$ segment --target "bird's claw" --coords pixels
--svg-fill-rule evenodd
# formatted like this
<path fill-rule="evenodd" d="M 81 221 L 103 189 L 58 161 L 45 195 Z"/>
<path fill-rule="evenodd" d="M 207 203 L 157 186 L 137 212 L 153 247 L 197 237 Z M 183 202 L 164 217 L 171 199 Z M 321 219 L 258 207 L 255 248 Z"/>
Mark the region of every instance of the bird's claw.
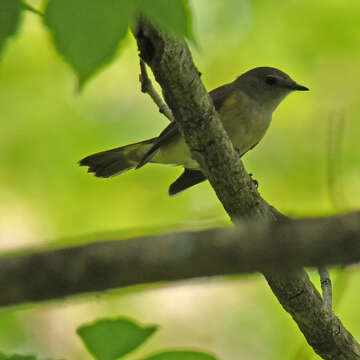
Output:
<path fill-rule="evenodd" d="M 259 183 L 258 182 L 257 180 L 253 178 L 253 174 L 251 173 L 249 173 L 249 175 L 252 181 L 256 188 L 258 188 Z M 238 154 L 240 158 L 243 154 L 243 152 L 242 154 L 239 147 L 234 147 L 235 150 Z"/>
<path fill-rule="evenodd" d="M 242 155 L 241 151 L 240 151 L 239 147 L 234 147 L 235 151 L 237 152 L 239 157 L 243 156 Z"/>
<path fill-rule="evenodd" d="M 251 173 L 249 173 L 249 175 L 252 181 L 256 188 L 258 188 L 259 184 L 257 180 L 253 178 L 253 174 Z"/>

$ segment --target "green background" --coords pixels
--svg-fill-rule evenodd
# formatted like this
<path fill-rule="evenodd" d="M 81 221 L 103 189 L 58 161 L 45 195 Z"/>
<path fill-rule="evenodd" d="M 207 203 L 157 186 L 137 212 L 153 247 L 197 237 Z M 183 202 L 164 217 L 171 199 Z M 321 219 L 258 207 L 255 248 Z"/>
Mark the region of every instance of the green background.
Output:
<path fill-rule="evenodd" d="M 138 59 L 135 40 L 129 35 L 116 60 L 90 80 L 80 95 L 76 89 L 76 79 L 70 68 L 56 52 L 48 32 L 38 15 L 26 12 L 17 37 L 9 42 L 0 64 L 0 162 L 0 250 L 5 251 L 29 246 L 67 244 L 94 239 L 94 234 L 114 231 L 124 236 L 182 228 L 192 228 L 231 223 L 207 182 L 172 198 L 167 197 L 167 187 L 181 172 L 181 168 L 151 165 L 112 179 L 97 179 L 78 166 L 77 161 L 88 154 L 157 135 L 167 123 L 148 97 L 140 92 Z M 197 47 L 193 49 L 194 60 L 202 73 L 202 80 L 209 90 L 232 80 L 245 71 L 256 66 L 275 66 L 286 72 L 298 82 L 310 88 L 311 92 L 291 94 L 275 113 L 273 124 L 261 144 L 243 158 L 246 166 L 259 182 L 259 190 L 266 200 L 285 213 L 296 216 L 325 215 L 360 207 L 360 147 L 360 81 L 360 3 L 356 1 L 324 0 L 224 1 L 193 0 L 192 6 Z M 0 351 L 5 352 L 33 352 L 44 357 L 90 359 L 76 334 L 76 328 L 83 323 L 103 316 L 126 315 L 145 323 L 161 324 L 161 330 L 139 351 L 139 356 L 158 350 L 175 347 L 200 348 L 217 355 L 219 359 L 303 359 L 307 348 L 295 324 L 281 308 L 260 275 L 190 282 L 164 287 L 149 287 L 146 291 L 115 292 L 111 294 L 84 297 L 0 312 Z M 360 337 L 360 313 L 358 309 L 359 275 L 355 268 L 333 273 L 336 301 L 342 299 L 335 311 L 354 335 Z M 335 140 L 339 146 L 328 146 Z"/>

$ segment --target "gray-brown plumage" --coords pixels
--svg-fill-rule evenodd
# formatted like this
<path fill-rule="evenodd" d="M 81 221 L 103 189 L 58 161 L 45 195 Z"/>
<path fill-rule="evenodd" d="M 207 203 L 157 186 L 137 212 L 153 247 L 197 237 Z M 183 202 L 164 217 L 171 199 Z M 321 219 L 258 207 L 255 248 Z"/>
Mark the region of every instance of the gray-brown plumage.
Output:
<path fill-rule="evenodd" d="M 273 112 L 280 103 L 292 90 L 308 90 L 306 87 L 299 85 L 283 72 L 277 69 L 269 67 L 260 67 L 251 70 L 238 77 L 235 81 L 212 90 L 210 95 L 219 114 L 225 128 L 241 156 L 256 145 L 262 138 L 270 124 Z M 196 161 L 192 159 L 190 152 L 175 123 L 171 122 L 158 137 L 91 155 L 81 160 L 80 165 L 89 167 L 88 171 L 93 173 L 98 177 L 111 177 L 133 168 L 140 168 L 149 162 L 178 165 L 182 165 L 185 169 L 182 175 L 169 187 L 169 194 L 174 195 L 206 179 Z"/>

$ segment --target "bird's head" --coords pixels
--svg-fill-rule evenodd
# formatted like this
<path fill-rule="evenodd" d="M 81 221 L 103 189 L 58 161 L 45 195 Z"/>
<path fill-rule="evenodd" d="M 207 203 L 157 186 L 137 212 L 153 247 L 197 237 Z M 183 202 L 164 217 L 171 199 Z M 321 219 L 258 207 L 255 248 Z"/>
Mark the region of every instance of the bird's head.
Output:
<path fill-rule="evenodd" d="M 292 91 L 305 91 L 309 90 L 307 87 L 300 85 L 293 80 L 285 73 L 275 68 L 269 67 L 257 67 L 245 73 L 237 78 L 235 82 L 237 87 L 246 92 L 246 94 L 257 101 L 262 105 L 274 111 L 283 99 Z"/>

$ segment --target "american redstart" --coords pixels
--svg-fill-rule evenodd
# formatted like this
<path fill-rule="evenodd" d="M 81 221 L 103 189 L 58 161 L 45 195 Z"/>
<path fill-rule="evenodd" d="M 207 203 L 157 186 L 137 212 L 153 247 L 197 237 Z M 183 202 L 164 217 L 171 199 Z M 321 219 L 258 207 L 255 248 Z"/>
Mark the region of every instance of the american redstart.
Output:
<path fill-rule="evenodd" d="M 284 98 L 291 92 L 295 90 L 305 91 L 309 89 L 296 83 L 285 73 L 275 68 L 269 67 L 257 67 L 243 74 L 231 83 L 218 87 L 210 92 L 214 105 L 229 136 L 241 156 L 258 144 L 263 137 L 270 124 L 273 112 Z M 190 151 L 179 131 L 175 122 L 171 122 L 161 133 L 158 137 L 93 154 L 81 160 L 80 165 L 89 167 L 88 172 L 92 172 L 98 177 L 112 177 L 133 168 L 138 169 L 149 162 L 156 163 L 179 165 L 184 166 L 184 172 L 169 188 L 169 195 L 174 195 L 194 185 L 206 180 L 198 164 L 191 156 Z"/>

